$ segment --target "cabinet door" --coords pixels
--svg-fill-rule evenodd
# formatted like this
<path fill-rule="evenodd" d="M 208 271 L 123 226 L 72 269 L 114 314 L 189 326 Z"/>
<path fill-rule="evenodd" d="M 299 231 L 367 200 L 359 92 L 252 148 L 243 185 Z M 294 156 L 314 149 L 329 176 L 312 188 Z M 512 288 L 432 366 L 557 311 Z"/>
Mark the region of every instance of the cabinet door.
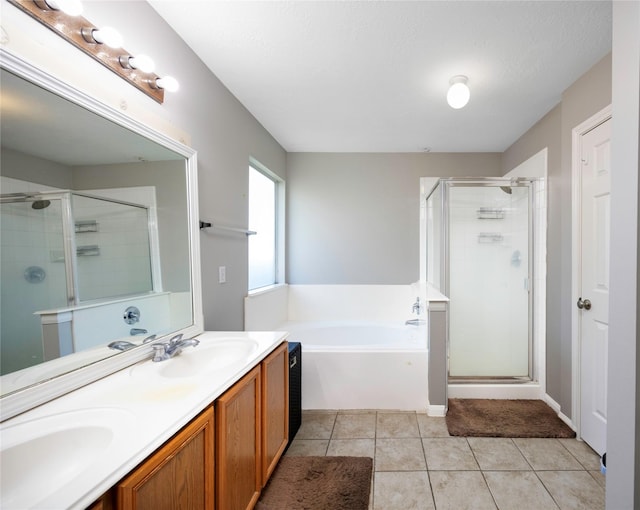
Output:
<path fill-rule="evenodd" d="M 214 416 L 213 407 L 210 407 L 192 421 L 118 484 L 117 489 L 117 508 L 124 510 L 142 510 L 213 509 L 214 501 L 213 487 L 214 479 Z"/>
<path fill-rule="evenodd" d="M 262 361 L 262 482 L 264 487 L 286 447 L 288 441 L 289 407 L 289 385 L 288 344 L 284 342 Z"/>
<path fill-rule="evenodd" d="M 86 509 L 89 510 L 111 510 L 115 509 L 113 501 L 114 501 L 113 490 L 110 490 L 107 492 Z"/>
<path fill-rule="evenodd" d="M 252 509 L 259 497 L 261 489 L 261 443 L 260 439 L 261 401 L 261 369 L 259 364 L 216 400 L 216 510 L 239 510 Z"/>

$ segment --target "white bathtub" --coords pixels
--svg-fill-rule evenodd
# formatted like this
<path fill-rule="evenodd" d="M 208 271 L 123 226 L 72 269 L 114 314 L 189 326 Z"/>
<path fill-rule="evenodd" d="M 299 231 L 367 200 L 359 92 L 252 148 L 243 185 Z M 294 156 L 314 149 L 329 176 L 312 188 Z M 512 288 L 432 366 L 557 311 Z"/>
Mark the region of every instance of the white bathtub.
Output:
<path fill-rule="evenodd" d="M 426 411 L 428 406 L 427 379 L 428 354 L 426 326 L 411 326 L 393 322 L 332 321 L 328 322 L 287 322 L 279 328 L 290 333 L 288 341 L 302 343 L 302 409 L 385 409 Z"/>

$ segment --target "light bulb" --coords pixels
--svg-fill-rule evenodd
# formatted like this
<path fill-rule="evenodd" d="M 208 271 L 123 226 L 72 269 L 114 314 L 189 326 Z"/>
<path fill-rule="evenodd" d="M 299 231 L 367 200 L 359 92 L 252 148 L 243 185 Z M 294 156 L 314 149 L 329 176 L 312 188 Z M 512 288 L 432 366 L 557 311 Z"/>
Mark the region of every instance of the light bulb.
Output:
<path fill-rule="evenodd" d="M 163 89 L 169 92 L 175 92 L 179 89 L 179 85 L 178 81 L 174 78 L 170 76 L 164 76 L 166 77 L 156 79 L 155 84 L 157 88 Z"/>
<path fill-rule="evenodd" d="M 454 76 L 450 81 L 451 85 L 447 93 L 447 101 L 450 106 L 455 109 L 459 109 L 465 106 L 468 102 L 470 98 L 470 91 L 467 85 L 468 77 L 460 75 L 461 76 Z"/>
<path fill-rule="evenodd" d="M 71 16 L 76 16 L 80 15 L 83 11 L 83 7 L 80 0 L 45 0 L 44 2 L 47 7 L 53 10 L 58 10 L 62 11 Z"/>
<path fill-rule="evenodd" d="M 100 29 L 94 29 L 90 32 L 95 42 L 99 44 L 104 44 L 112 48 L 120 48 L 123 43 L 123 39 L 118 31 L 111 27 L 104 27 Z"/>
<path fill-rule="evenodd" d="M 131 68 L 138 69 L 143 72 L 148 73 L 152 73 L 155 68 L 155 64 L 153 60 L 149 57 L 145 55 L 138 55 L 137 57 L 128 57 L 128 63 Z"/>

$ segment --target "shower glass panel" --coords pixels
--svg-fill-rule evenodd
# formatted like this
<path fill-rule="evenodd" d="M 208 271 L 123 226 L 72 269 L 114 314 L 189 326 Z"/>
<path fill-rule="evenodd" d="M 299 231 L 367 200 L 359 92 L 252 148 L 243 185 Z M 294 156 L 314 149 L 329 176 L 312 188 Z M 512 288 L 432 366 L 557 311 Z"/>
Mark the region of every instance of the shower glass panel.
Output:
<path fill-rule="evenodd" d="M 427 256 L 428 280 L 449 297 L 449 378 L 457 382 L 494 381 L 529 381 L 532 376 L 532 259 L 532 218 L 531 181 L 526 179 L 442 179 L 427 200 L 427 228 L 433 231 L 427 233 Z"/>
<path fill-rule="evenodd" d="M 444 292 L 442 271 L 443 259 L 442 261 L 443 233 L 442 200 L 442 184 L 439 182 L 432 192 L 427 202 L 426 213 L 426 226 L 427 268 L 427 278 L 439 291 Z"/>
<path fill-rule="evenodd" d="M 0 329 L 1 363 L 0 372 L 4 374 L 44 362 L 40 317 L 34 311 L 61 308 L 67 306 L 66 267 L 64 258 L 62 200 L 50 198 L 45 200 L 30 199 L 26 201 L 0 202 L 0 240 L 2 244 L 0 264 L 1 295 L 0 300 Z M 20 341 L 2 341 L 9 338 Z"/>
<path fill-rule="evenodd" d="M 153 291 L 148 211 L 145 207 L 75 194 L 71 194 L 76 246 L 78 301 L 83 302 L 115 297 L 147 293 Z"/>

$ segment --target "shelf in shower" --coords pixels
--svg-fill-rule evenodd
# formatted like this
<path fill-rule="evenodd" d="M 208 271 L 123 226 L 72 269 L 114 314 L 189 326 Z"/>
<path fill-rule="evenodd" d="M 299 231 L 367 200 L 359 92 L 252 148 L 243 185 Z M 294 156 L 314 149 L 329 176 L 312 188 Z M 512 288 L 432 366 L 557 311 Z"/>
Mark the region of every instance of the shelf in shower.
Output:
<path fill-rule="evenodd" d="M 498 243 L 503 241 L 504 237 L 501 233 L 482 232 L 478 236 L 478 242 L 485 244 Z"/>
<path fill-rule="evenodd" d="M 96 220 L 84 220 L 80 221 L 75 221 L 75 233 L 79 233 L 98 232 L 98 224 Z"/>
<path fill-rule="evenodd" d="M 100 247 L 97 245 L 86 245 L 84 246 L 78 246 L 76 249 L 76 255 L 80 257 L 81 256 L 100 256 Z M 50 261 L 56 263 L 61 263 L 65 261 L 64 250 L 50 250 Z"/>
<path fill-rule="evenodd" d="M 77 256 L 100 256 L 100 249 L 98 245 L 87 245 L 85 246 L 78 246 L 76 250 Z"/>
<path fill-rule="evenodd" d="M 504 219 L 504 209 L 500 208 L 480 207 L 477 211 L 477 219 Z"/>

